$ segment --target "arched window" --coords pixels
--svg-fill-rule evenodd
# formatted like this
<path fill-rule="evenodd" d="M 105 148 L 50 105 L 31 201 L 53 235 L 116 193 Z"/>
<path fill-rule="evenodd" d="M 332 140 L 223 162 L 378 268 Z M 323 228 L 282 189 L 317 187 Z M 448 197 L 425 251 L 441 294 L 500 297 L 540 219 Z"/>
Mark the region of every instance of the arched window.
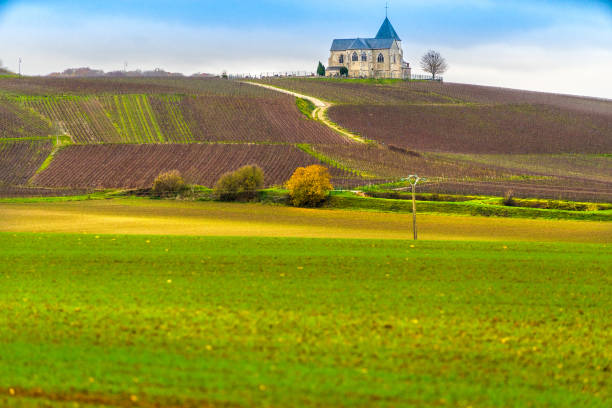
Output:
<path fill-rule="evenodd" d="M 344 55 L 340 55 L 339 58 L 339 63 L 342 64 L 344 63 Z"/>
<path fill-rule="evenodd" d="M 364 51 L 361 55 L 361 61 L 366 62 L 367 62 L 367 55 Z"/>
<path fill-rule="evenodd" d="M 352 60 L 353 62 L 357 62 L 358 60 L 358 55 L 355 51 L 352 55 Z"/>
<path fill-rule="evenodd" d="M 396 61 L 396 57 L 397 56 L 393 55 L 393 62 L 395 65 Z"/>
<path fill-rule="evenodd" d="M 384 61 L 384 57 L 382 53 L 379 54 L 377 59 L 378 63 L 383 63 Z"/>

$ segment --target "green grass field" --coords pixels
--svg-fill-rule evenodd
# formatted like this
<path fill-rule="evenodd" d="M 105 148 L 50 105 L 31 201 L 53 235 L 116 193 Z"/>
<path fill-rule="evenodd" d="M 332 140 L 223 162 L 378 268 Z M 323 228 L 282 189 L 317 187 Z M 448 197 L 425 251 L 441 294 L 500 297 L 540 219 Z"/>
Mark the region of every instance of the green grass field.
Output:
<path fill-rule="evenodd" d="M 612 385 L 611 284 L 612 250 L 604 244 L 541 244 L 531 243 L 417 242 L 394 240 L 347 240 L 288 238 L 0 233 L 0 405 L 9 407 L 154 406 L 312 406 L 609 407 Z"/>

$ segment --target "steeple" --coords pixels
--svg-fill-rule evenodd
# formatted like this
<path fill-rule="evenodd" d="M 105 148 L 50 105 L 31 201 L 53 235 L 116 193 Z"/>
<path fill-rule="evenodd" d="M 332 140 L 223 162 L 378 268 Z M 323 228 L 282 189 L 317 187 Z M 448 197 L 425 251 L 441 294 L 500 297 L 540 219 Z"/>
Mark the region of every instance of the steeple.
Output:
<path fill-rule="evenodd" d="M 375 38 L 378 39 L 393 39 L 398 41 L 402 41 L 398 35 L 394 29 L 387 16 L 384 21 Z"/>

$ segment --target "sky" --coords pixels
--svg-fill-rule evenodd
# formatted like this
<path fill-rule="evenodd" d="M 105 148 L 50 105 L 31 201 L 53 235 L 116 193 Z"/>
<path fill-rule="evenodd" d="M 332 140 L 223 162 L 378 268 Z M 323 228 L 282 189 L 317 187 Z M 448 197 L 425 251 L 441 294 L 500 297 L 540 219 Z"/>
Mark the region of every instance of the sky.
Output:
<path fill-rule="evenodd" d="M 199 72 L 218 73 L 222 72 L 259 74 L 263 72 L 314 71 L 319 60 L 327 65 L 332 38 L 374 37 L 385 16 L 385 0 L 359 0 L 345 1 L 323 0 L 294 1 L 182 0 L 165 1 L 109 0 L 0 0 L 0 60 L 11 70 L 17 71 L 19 58 L 23 58 L 23 74 L 41 75 L 76 67 L 91 67 L 108 71 L 122 69 L 126 61 L 130 70 L 158 68 L 188 74 Z M 582 0 L 405 0 L 390 0 L 389 18 L 403 41 L 404 55 L 413 68 L 413 73 L 422 73 L 417 62 L 428 49 L 438 50 L 448 61 L 450 69 L 444 76 L 446 81 L 612 98 L 612 1 Z"/>

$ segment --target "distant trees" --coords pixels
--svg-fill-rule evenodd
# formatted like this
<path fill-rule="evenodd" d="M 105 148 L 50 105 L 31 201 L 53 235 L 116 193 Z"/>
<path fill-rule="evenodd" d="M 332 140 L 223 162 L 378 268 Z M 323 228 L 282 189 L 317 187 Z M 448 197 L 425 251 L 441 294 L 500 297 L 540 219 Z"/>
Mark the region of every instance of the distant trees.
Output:
<path fill-rule="evenodd" d="M 422 69 L 426 72 L 432 74 L 434 80 L 437 75 L 445 73 L 448 69 L 448 65 L 446 61 L 439 52 L 433 50 L 429 50 L 426 54 L 422 56 L 420 63 Z"/>
<path fill-rule="evenodd" d="M 4 67 L 2 60 L 0 60 L 0 73 L 9 73 L 8 69 Z"/>
<path fill-rule="evenodd" d="M 255 165 L 246 165 L 235 171 L 224 174 L 217 182 L 214 188 L 214 197 L 222 201 L 234 201 L 238 200 L 245 201 L 253 200 L 257 195 L 257 191 L 263 188 L 264 184 L 264 173 L 262 169 Z"/>
<path fill-rule="evenodd" d="M 326 72 L 326 70 L 322 62 L 319 62 L 317 70 L 317 75 L 322 77 L 325 76 Z M 1 63 L 0 65 L 1 67 Z"/>
<path fill-rule="evenodd" d="M 313 165 L 306 167 L 298 167 L 286 185 L 290 192 L 291 203 L 295 206 L 302 206 L 313 207 L 319 205 L 327 196 L 333 187 L 330 180 L 330 175 L 327 168 L 320 165 Z"/>

